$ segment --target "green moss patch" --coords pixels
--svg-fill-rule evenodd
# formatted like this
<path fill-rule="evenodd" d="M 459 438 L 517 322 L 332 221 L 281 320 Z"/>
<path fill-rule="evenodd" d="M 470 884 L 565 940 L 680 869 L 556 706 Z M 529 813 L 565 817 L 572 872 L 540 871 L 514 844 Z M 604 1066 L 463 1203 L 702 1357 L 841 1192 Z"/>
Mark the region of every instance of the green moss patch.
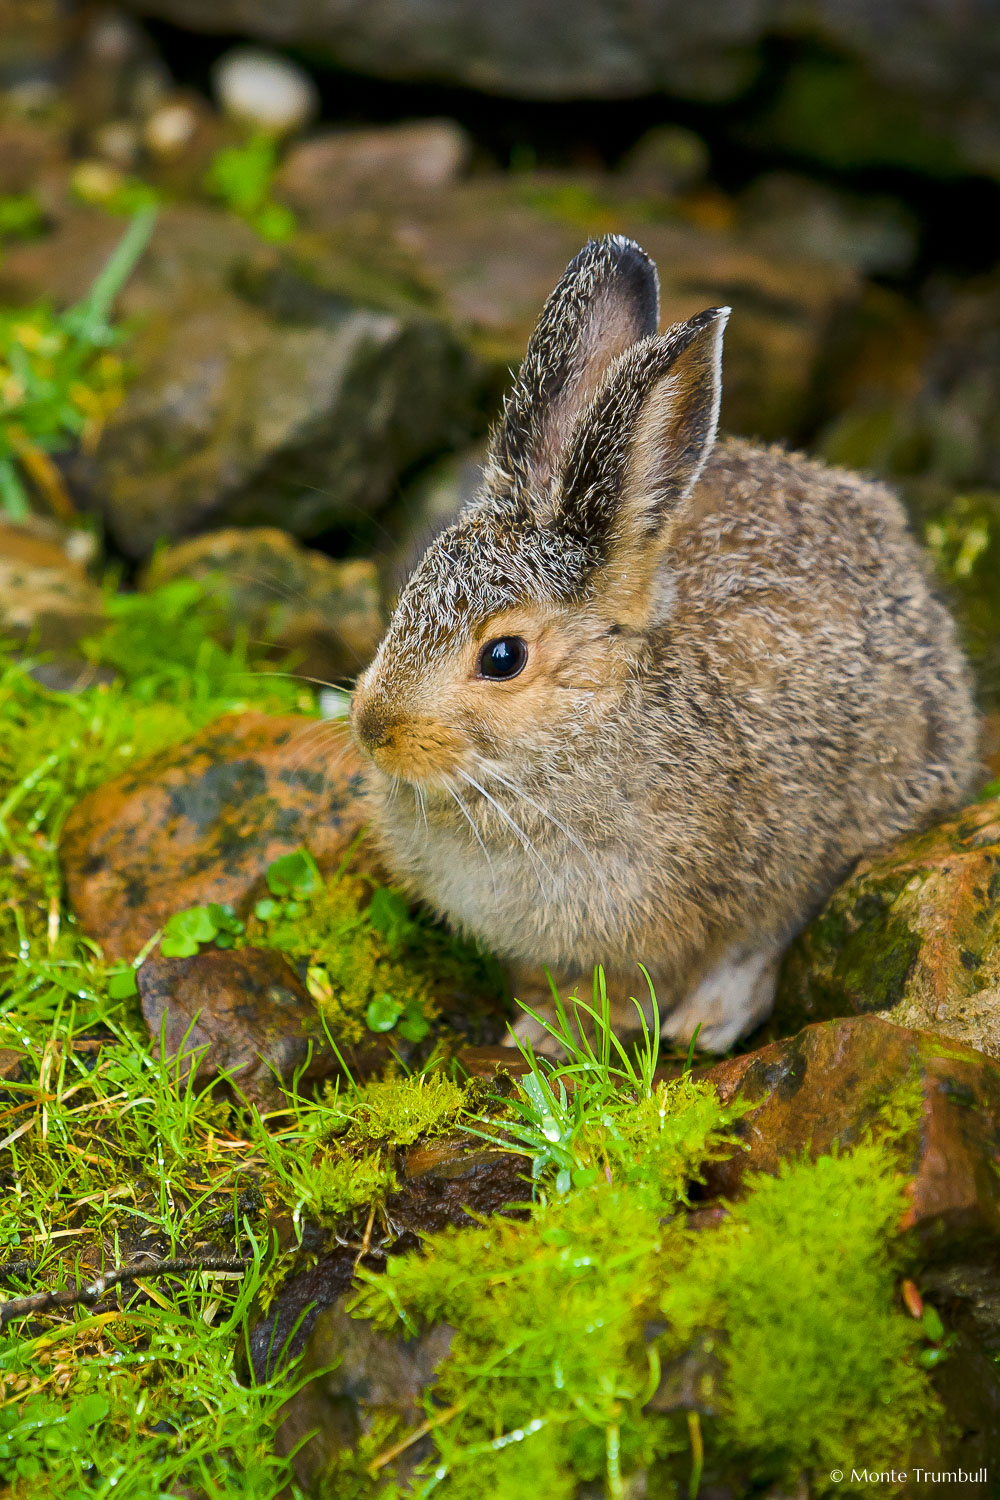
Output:
<path fill-rule="evenodd" d="M 478 1232 L 453 1230 L 429 1238 L 422 1253 L 390 1261 L 383 1276 L 365 1274 L 353 1310 L 382 1328 L 412 1335 L 442 1320 L 456 1329 L 450 1352 L 425 1400 L 436 1451 L 419 1467 L 416 1493 L 461 1500 L 489 1491 L 506 1500 L 546 1495 L 573 1497 L 584 1482 L 610 1498 L 626 1495 L 630 1473 L 646 1470 L 650 1494 L 694 1493 L 702 1477 L 745 1485 L 794 1484 L 806 1473 L 819 1493 L 845 1454 L 873 1451 L 902 1457 L 938 1414 L 919 1356 L 925 1332 L 898 1307 L 894 1294 L 901 1256 L 896 1231 L 907 1201 L 892 1124 L 851 1153 L 786 1164 L 777 1177 L 759 1177 L 748 1196 L 713 1228 L 698 1228 L 682 1211 L 701 1164 L 734 1146 L 729 1127 L 742 1108 L 726 1112 L 711 1089 L 686 1077 L 636 1095 L 625 1089 L 612 1098 L 575 1073 L 575 1101 L 535 1070 L 520 1115 L 535 1118 L 543 1138 L 572 1140 L 569 1174 L 546 1175 L 527 1222 L 493 1219 Z M 384 1454 L 402 1435 L 379 1424 L 329 1485 L 385 1470 Z"/>

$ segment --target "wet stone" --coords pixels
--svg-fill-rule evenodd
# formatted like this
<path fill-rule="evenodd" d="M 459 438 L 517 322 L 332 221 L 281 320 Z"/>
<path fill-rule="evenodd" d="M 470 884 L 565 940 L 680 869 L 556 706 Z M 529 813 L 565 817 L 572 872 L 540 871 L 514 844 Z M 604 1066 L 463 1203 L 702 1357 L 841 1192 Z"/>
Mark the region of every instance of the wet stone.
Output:
<path fill-rule="evenodd" d="M 421 1236 L 453 1226 L 472 1228 L 480 1216 L 503 1212 L 516 1213 L 530 1195 L 525 1158 L 512 1152 L 479 1148 L 467 1137 L 451 1140 L 418 1141 L 413 1147 L 396 1153 L 396 1173 L 401 1187 L 385 1199 L 384 1222 L 392 1226 L 392 1241 L 363 1255 L 360 1263 L 370 1270 L 384 1270 L 387 1255 L 405 1253 L 418 1247 Z M 249 1359 L 257 1378 L 263 1378 L 285 1360 L 296 1356 L 306 1345 L 319 1311 L 336 1303 L 350 1288 L 361 1246 L 353 1240 L 332 1250 L 323 1249 L 325 1236 L 306 1225 L 304 1248 L 318 1254 L 313 1263 L 291 1273 L 267 1313 L 252 1329 L 249 1344 Z"/>
<path fill-rule="evenodd" d="M 181 1061 L 185 1073 L 193 1072 L 195 1085 L 201 1087 L 225 1073 L 241 1094 L 264 1110 L 282 1104 L 281 1084 L 289 1086 L 296 1075 L 302 1087 L 332 1075 L 338 1070 L 337 1056 L 327 1041 L 314 1003 L 290 964 L 276 951 L 247 948 L 235 951 L 208 950 L 187 958 L 150 957 L 137 973 L 143 1015 L 155 1045 L 162 1046 L 163 1055 Z"/>
<path fill-rule="evenodd" d="M 384 629 L 376 565 L 365 559 L 334 561 L 273 527 L 233 528 L 204 534 L 159 550 L 143 577 L 144 587 L 153 588 L 181 577 L 203 581 L 224 610 L 230 639 L 240 633 L 254 640 L 265 640 L 281 656 L 293 655 L 298 673 L 331 682 L 354 675 L 370 662 Z"/>
<path fill-rule="evenodd" d="M 395 1416 L 400 1434 L 418 1426 L 424 1419 L 421 1397 L 450 1351 L 453 1329 L 441 1323 L 410 1342 L 375 1330 L 369 1324 L 352 1318 L 341 1305 L 326 1307 L 317 1318 L 301 1367 L 301 1373 L 316 1376 L 286 1404 L 275 1444 L 279 1453 L 294 1454 L 293 1466 L 298 1482 L 315 1493 L 321 1492 L 324 1475 L 344 1450 L 353 1449 L 378 1417 Z M 403 1482 L 430 1450 L 430 1438 L 410 1445 L 395 1472 Z"/>

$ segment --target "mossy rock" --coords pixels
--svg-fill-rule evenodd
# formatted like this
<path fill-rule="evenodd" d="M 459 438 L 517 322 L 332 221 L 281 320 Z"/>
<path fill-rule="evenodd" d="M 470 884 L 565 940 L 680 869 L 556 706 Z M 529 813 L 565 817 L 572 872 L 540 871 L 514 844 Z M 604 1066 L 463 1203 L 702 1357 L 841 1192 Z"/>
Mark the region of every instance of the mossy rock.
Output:
<path fill-rule="evenodd" d="M 933 1030 L 956 1038 L 995 1058 L 1000 1057 L 1000 796 L 970 806 L 935 828 L 906 838 L 881 855 L 863 861 L 791 949 L 784 964 L 774 1021 L 786 1033 L 808 1021 L 873 1012 L 906 1027 Z"/>

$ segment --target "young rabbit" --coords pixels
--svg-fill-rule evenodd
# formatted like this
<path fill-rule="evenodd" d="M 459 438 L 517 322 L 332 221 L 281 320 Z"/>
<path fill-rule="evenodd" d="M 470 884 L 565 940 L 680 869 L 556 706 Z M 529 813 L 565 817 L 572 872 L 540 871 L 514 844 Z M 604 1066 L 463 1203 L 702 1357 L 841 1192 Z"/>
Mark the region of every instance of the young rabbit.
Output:
<path fill-rule="evenodd" d="M 955 805 L 975 777 L 975 720 L 967 674 L 949 615 L 935 598 L 897 500 L 884 487 L 781 450 L 716 438 L 725 309 L 711 309 L 658 335 L 657 270 L 636 243 L 615 235 L 586 245 L 548 299 L 492 442 L 480 496 L 430 546 L 405 588 L 374 661 L 358 682 L 351 710 L 352 735 L 366 758 L 371 814 L 391 866 L 413 894 L 515 967 L 515 993 L 526 998 L 518 972 L 545 964 L 561 984 L 582 980 L 588 997 L 595 964 L 605 965 L 619 1023 L 628 1019 L 627 995 L 645 992 L 637 964 L 648 967 L 668 1034 L 721 1051 L 769 1014 L 781 951 L 861 854 Z"/>

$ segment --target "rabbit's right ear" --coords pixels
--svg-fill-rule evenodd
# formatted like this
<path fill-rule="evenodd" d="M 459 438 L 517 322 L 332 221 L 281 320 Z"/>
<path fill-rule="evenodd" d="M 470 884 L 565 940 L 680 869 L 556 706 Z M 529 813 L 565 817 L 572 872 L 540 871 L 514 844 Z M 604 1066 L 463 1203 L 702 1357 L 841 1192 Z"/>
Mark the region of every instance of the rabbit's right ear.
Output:
<path fill-rule="evenodd" d="M 492 437 L 486 469 L 487 488 L 495 495 L 519 496 L 527 491 L 541 498 L 550 489 L 561 468 L 576 419 L 596 391 L 611 364 L 634 343 L 656 332 L 659 319 L 659 284 L 655 265 L 635 242 L 618 235 L 590 241 L 573 260 L 544 306 L 501 420 Z"/>

